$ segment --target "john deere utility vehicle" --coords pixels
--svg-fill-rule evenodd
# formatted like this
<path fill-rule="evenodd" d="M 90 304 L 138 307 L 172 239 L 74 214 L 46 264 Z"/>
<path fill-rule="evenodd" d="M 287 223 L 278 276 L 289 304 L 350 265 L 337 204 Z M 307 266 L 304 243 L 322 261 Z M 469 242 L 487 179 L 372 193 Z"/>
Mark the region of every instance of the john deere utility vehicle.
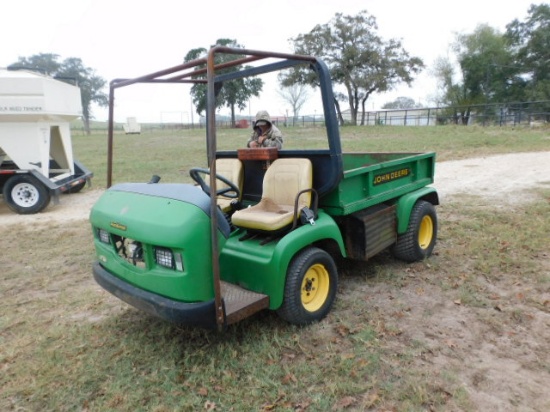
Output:
<path fill-rule="evenodd" d="M 133 79 L 118 79 L 111 83 L 109 128 L 108 189 L 94 205 L 90 216 L 97 258 L 92 270 L 96 281 L 114 295 L 141 310 L 179 324 L 224 328 L 261 310 L 273 310 L 290 323 L 303 325 L 323 319 L 330 311 L 337 293 L 338 275 L 335 257 L 364 261 L 389 247 L 395 258 L 411 262 L 429 257 L 436 243 L 438 194 L 433 187 L 435 153 L 342 153 L 330 74 L 325 63 L 316 57 L 221 47 L 214 47 L 203 58 Z M 138 83 L 201 83 L 207 86 L 206 125 L 207 168 L 192 168 L 189 173 L 196 184 L 160 183 L 155 179 L 148 183 L 112 183 L 114 95 L 117 90 Z M 278 149 L 274 148 L 217 150 L 216 96 L 228 82 L 281 70 L 299 70 L 305 75 L 316 76 L 322 101 L 327 140 L 326 149 Z M 321 133 L 321 126 L 310 133 Z M 290 140 L 291 129 L 284 129 Z"/>

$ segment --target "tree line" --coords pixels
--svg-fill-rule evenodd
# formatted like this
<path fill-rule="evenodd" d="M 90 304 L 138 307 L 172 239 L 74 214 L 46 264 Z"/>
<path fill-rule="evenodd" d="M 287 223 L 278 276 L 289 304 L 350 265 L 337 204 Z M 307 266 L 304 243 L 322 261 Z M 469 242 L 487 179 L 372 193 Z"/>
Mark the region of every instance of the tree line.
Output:
<path fill-rule="evenodd" d="M 460 116 L 466 124 L 472 106 L 487 103 L 538 100 L 550 100 L 550 8 L 548 4 L 530 5 L 525 20 L 515 19 L 507 25 L 504 34 L 486 24 L 478 26 L 473 33 L 459 34 L 451 46 L 456 58 L 456 63 L 447 57 L 437 59 L 432 70 L 434 78 L 438 85 L 437 106 L 464 107 Z M 315 25 L 309 32 L 290 38 L 295 54 L 313 55 L 324 60 L 330 71 L 335 90 L 334 104 L 340 123 L 344 124 L 340 103 L 349 105 L 352 124 L 365 124 L 366 101 L 374 94 L 389 91 L 403 83 L 411 85 L 415 78 L 426 67 L 421 58 L 409 54 L 398 39 L 385 39 L 379 35 L 376 18 L 364 10 L 354 15 L 337 14 L 327 23 Z M 63 79 L 74 78 L 82 91 L 83 118 L 87 132 L 92 118 L 91 103 L 106 107 L 108 99 L 104 91 L 107 82 L 84 64 L 79 58 L 70 58 L 60 61 L 58 54 L 40 54 L 21 58 L 9 68 L 23 67 Z M 307 97 L 309 88 L 317 88 L 316 78 L 302 68 L 293 68 L 279 74 L 279 94 L 291 107 L 296 118 Z M 259 96 L 265 84 L 260 78 L 227 81 L 217 95 L 217 107 L 229 107 L 233 123 L 235 123 L 235 109 L 244 110 L 251 96 Z M 206 109 L 206 90 L 204 84 L 196 84 L 190 89 L 196 112 L 202 116 Z M 419 106 L 411 99 L 402 97 L 388 104 L 386 108 L 408 108 L 403 106 Z M 183 58 L 184 63 L 200 57 L 207 53 L 207 48 L 199 47 L 189 51 Z M 234 39 L 222 38 L 210 47 L 219 45 L 240 48 L 245 48 Z M 240 59 L 239 55 L 225 56 L 219 58 Z M 221 71 L 241 69 L 235 66 Z"/>
<path fill-rule="evenodd" d="M 541 101 L 550 101 L 550 4 L 530 5 L 526 20 L 515 19 L 507 25 L 504 33 L 486 24 L 479 25 L 471 34 L 458 34 L 455 41 L 451 46 L 456 58 L 456 64 L 449 58 L 439 58 L 435 63 L 433 72 L 439 87 L 437 99 L 439 106 L 463 106 L 458 115 L 463 124 L 467 124 L 473 107 L 477 105 L 514 102 Z M 549 107 L 544 111 L 550 111 Z"/>

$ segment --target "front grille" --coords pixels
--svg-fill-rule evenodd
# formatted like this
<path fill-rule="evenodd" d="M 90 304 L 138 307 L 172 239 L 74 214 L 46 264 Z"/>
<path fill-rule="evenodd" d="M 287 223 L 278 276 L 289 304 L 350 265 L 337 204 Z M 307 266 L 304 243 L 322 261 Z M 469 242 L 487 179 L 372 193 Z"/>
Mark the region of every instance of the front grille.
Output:
<path fill-rule="evenodd" d="M 123 259 L 136 267 L 145 268 L 146 266 L 144 258 L 144 254 L 143 245 L 138 241 L 128 238 L 120 236 L 113 235 L 114 244 L 118 255 Z"/>

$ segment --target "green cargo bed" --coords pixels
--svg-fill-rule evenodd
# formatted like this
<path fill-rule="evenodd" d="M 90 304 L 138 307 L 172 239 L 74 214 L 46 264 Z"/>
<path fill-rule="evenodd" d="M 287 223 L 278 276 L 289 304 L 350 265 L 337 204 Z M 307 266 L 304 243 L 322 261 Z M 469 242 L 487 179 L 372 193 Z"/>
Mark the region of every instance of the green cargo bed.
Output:
<path fill-rule="evenodd" d="M 347 215 L 377 204 L 388 201 L 433 183 L 435 168 L 435 153 L 343 153 L 342 158 L 344 169 L 344 176 L 336 188 L 321 198 L 319 204 L 327 213 L 337 216 Z"/>

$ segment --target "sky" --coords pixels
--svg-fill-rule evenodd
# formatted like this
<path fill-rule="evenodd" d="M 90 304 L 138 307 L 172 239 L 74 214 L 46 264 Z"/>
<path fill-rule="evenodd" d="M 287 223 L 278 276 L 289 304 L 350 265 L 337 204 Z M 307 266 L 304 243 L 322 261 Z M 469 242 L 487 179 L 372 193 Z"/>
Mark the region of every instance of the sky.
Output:
<path fill-rule="evenodd" d="M 449 55 L 449 48 L 457 33 L 471 33 L 480 24 L 487 24 L 502 31 L 513 19 L 525 20 L 530 5 L 541 1 L 464 0 L 453 2 L 438 0 L 271 0 L 193 1 L 159 0 L 151 1 L 117 0 L 26 0 L 10 2 L 9 8 L 3 10 L 0 28 L 0 67 L 6 67 L 18 59 L 40 53 L 57 53 L 61 60 L 70 57 L 80 57 L 84 64 L 106 80 L 135 77 L 180 64 L 188 50 L 199 47 L 209 48 L 218 38 L 232 38 L 247 48 L 280 52 L 292 52 L 292 38 L 310 31 L 315 25 L 328 23 L 336 14 L 353 15 L 365 10 L 377 20 L 380 36 L 386 40 L 393 38 L 400 39 L 408 54 L 423 59 L 426 68 L 410 87 L 404 85 L 391 92 L 373 96 L 368 101 L 368 109 L 376 109 L 400 96 L 411 97 L 417 102 L 429 105 L 434 100 L 436 84 L 429 72 L 436 58 Z M 192 109 L 187 91 L 178 86 L 139 85 L 121 89 L 117 94 L 115 114 L 118 122 L 132 115 L 142 122 L 190 121 Z M 273 115 L 282 115 L 290 107 L 275 93 L 276 84 L 267 85 L 261 100 L 253 99 L 247 109 L 240 113 L 246 115 L 265 108 Z M 93 106 L 93 115 L 98 120 L 106 120 L 108 110 Z M 301 114 L 310 114 L 319 110 L 318 102 L 308 102 Z"/>

